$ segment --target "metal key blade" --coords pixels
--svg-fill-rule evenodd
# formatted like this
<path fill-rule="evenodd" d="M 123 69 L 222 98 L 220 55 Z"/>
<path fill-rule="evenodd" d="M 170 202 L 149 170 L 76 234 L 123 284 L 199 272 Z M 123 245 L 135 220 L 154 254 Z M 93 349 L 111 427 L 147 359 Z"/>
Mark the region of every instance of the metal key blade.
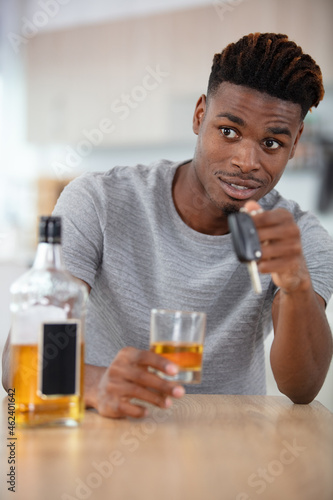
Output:
<path fill-rule="evenodd" d="M 256 261 L 251 261 L 247 263 L 247 265 L 252 284 L 255 293 L 260 294 L 262 293 L 262 287 L 260 279 L 257 265 Z"/>

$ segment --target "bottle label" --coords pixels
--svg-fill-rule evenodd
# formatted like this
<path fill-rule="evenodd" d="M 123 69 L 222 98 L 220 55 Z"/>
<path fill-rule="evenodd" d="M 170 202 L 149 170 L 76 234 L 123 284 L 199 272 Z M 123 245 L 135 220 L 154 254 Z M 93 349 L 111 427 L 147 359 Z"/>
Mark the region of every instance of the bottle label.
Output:
<path fill-rule="evenodd" d="M 39 352 L 39 372 L 38 395 L 43 398 L 55 397 L 73 395 L 78 395 L 80 390 L 81 346 L 80 322 L 76 320 L 68 320 L 65 322 L 42 323 L 41 328 L 41 332 L 38 350 Z"/>

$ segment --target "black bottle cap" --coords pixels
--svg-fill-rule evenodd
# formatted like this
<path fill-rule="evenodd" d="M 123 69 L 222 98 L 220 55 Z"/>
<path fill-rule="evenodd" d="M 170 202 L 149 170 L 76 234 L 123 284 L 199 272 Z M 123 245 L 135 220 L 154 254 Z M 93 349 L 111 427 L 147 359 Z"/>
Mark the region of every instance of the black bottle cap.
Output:
<path fill-rule="evenodd" d="M 61 217 L 43 216 L 40 217 L 39 232 L 39 242 L 43 242 L 55 244 L 61 244 Z"/>

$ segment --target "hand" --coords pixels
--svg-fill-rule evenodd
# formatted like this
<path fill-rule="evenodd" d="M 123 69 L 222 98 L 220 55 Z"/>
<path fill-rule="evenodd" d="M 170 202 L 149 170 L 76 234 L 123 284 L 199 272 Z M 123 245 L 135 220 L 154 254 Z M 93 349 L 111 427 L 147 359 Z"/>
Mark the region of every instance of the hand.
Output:
<path fill-rule="evenodd" d="M 291 213 L 284 209 L 280 208 L 273 210 L 264 212 L 253 215 L 253 219 L 255 223 L 261 245 L 262 256 L 258 264 L 258 268 L 261 273 L 271 273 L 273 281 L 280 289 L 286 293 L 293 292 L 297 290 L 302 291 L 309 289 L 311 286 L 311 279 L 306 264 L 302 248 L 300 231 Z M 253 201 L 249 201 L 244 206 L 247 212 L 257 211 L 261 208 L 259 204 Z"/>
<path fill-rule="evenodd" d="M 176 382 L 164 380 L 154 373 L 148 371 L 148 366 L 170 375 L 175 375 L 178 370 L 177 366 L 161 356 L 149 351 L 139 350 L 133 347 L 127 347 L 120 350 L 114 360 L 94 385 L 89 387 L 89 393 L 95 396 L 89 398 L 92 402 L 91 406 L 97 409 L 100 414 L 107 417 L 120 418 L 125 416 L 140 418 L 147 414 L 147 408 L 130 401 L 134 398 L 139 399 L 163 408 L 169 408 L 172 403 L 170 396 L 178 398 L 184 395 L 185 391 L 183 387 Z"/>

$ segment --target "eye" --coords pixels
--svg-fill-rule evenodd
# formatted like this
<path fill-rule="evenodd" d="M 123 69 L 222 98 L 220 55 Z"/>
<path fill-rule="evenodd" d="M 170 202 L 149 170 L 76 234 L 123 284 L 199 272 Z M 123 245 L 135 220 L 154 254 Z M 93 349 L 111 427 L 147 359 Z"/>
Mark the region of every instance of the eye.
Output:
<path fill-rule="evenodd" d="M 279 142 L 273 139 L 266 139 L 264 142 L 266 148 L 271 149 L 271 150 L 279 148 L 282 145 Z"/>
<path fill-rule="evenodd" d="M 231 129 L 233 128 L 225 127 L 220 127 L 220 128 L 222 135 L 228 138 L 232 139 L 238 137 L 238 135 L 235 130 Z"/>

